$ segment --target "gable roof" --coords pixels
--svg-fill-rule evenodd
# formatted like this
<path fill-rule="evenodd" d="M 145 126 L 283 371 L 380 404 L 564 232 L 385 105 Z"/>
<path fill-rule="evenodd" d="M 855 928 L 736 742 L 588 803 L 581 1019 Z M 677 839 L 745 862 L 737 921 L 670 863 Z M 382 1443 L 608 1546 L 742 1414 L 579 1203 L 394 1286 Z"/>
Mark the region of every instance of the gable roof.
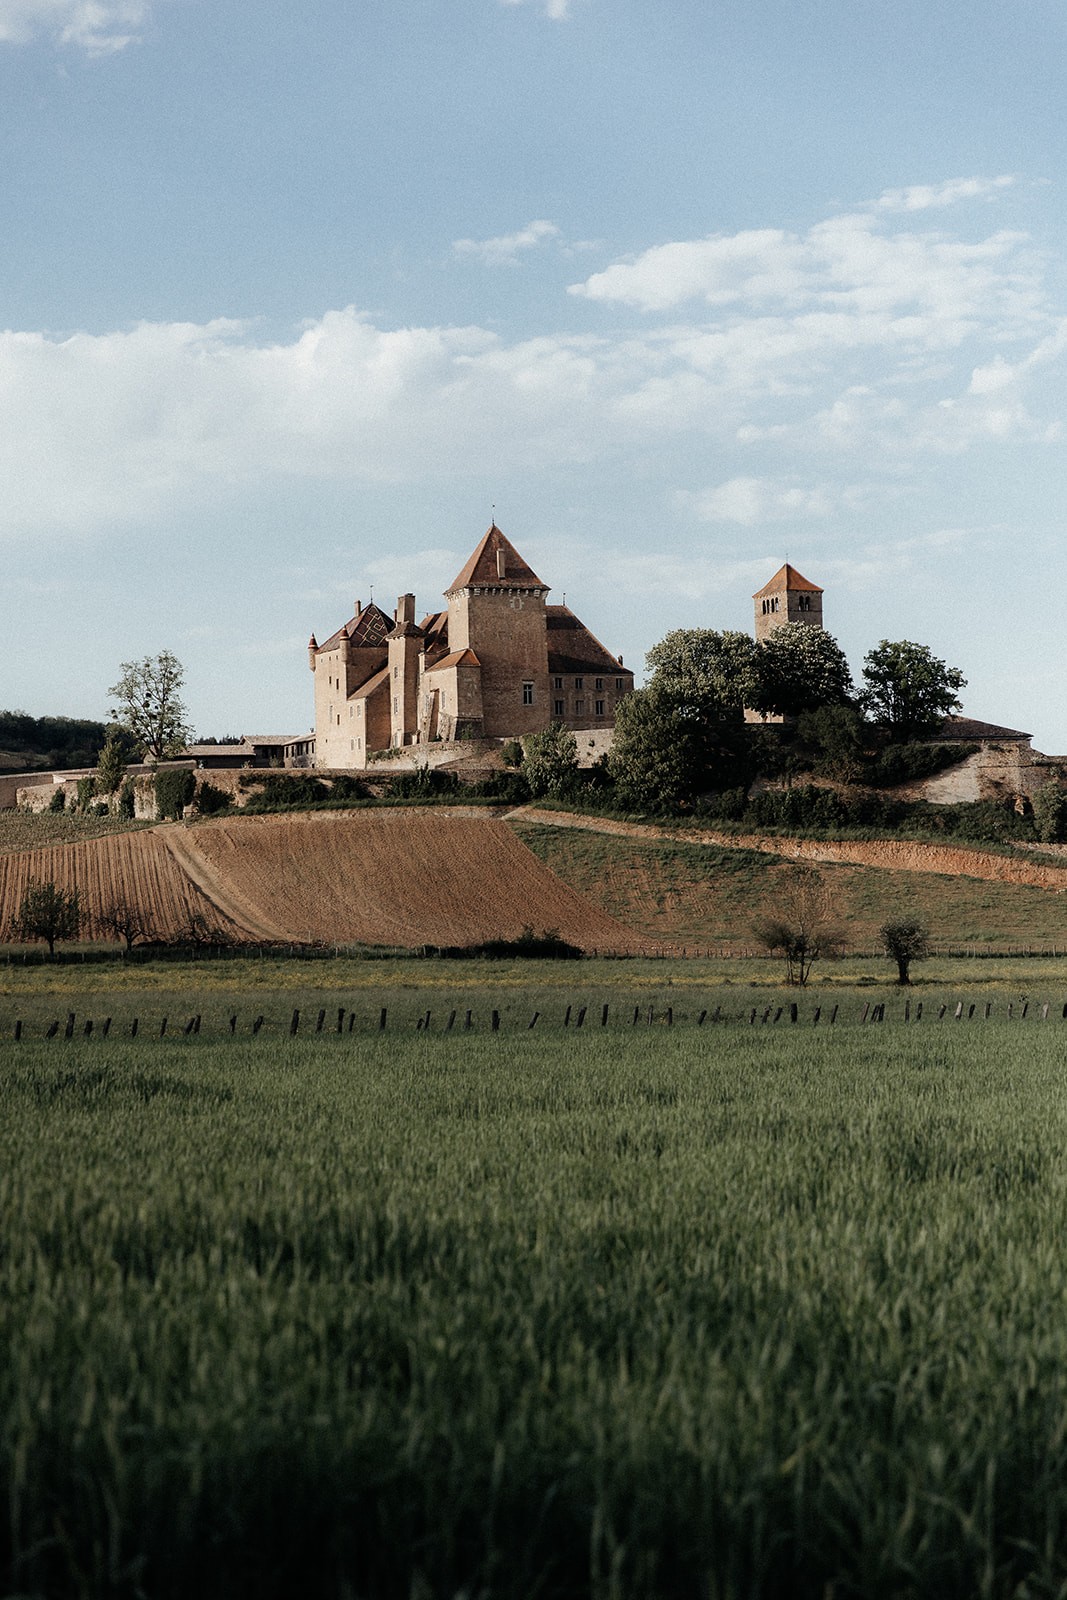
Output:
<path fill-rule="evenodd" d="M 823 589 L 805 578 L 793 567 L 786 562 L 764 586 L 753 595 L 754 600 L 785 591 L 819 593 L 823 593 Z"/>
<path fill-rule="evenodd" d="M 622 666 L 568 607 L 561 605 L 547 605 L 545 609 L 547 628 L 548 670 L 550 674 L 591 673 L 633 677 L 632 672 Z"/>
<path fill-rule="evenodd" d="M 469 648 L 465 648 L 464 650 L 452 653 L 434 662 L 432 666 L 427 668 L 427 673 L 453 667 L 464 666 L 471 666 L 480 667 L 481 663 L 476 654 Z"/>
<path fill-rule="evenodd" d="M 537 576 L 494 522 L 480 542 L 446 594 L 471 586 L 510 589 L 528 589 L 535 588 L 547 593 L 549 588 Z M 502 554 L 504 569 L 502 576 L 498 569 L 498 554 Z"/>
<path fill-rule="evenodd" d="M 318 648 L 322 650 L 336 648 L 343 635 L 347 635 L 351 644 L 360 647 L 376 647 L 384 645 L 387 635 L 394 630 L 394 620 L 381 610 L 373 601 L 363 608 L 359 615 L 352 618 L 334 633 Z"/>

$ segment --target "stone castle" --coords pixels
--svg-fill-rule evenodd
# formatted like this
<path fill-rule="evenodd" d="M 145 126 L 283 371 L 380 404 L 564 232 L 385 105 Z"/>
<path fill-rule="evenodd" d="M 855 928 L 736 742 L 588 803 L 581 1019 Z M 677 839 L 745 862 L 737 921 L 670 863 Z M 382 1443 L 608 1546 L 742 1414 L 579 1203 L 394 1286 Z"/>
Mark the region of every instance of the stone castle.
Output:
<path fill-rule="evenodd" d="M 446 742 L 519 738 L 559 722 L 577 733 L 610 734 L 619 700 L 633 690 L 633 675 L 565 605 L 546 605 L 549 590 L 494 522 L 445 594 L 447 607 L 415 621 L 415 596 L 401 594 L 392 618 L 376 605 L 356 602 L 353 617 L 320 645 L 312 634 L 307 655 L 314 676 L 315 765 L 332 769 L 361 769 L 379 753 Z"/>

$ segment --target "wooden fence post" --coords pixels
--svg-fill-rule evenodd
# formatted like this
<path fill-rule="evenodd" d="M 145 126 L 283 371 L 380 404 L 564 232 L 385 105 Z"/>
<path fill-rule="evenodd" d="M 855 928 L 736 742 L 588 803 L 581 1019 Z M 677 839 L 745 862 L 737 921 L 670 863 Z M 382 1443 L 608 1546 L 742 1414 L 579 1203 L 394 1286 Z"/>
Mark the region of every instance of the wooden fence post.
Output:
<path fill-rule="evenodd" d="M 75 1025 L 75 1013 L 69 1013 L 67 1017 L 64 1036 L 66 1040 L 72 1039 Z"/>
<path fill-rule="evenodd" d="M 587 1012 L 587 1006 L 582 1006 L 579 1010 L 576 1020 L 576 1028 L 582 1028 Z"/>
<path fill-rule="evenodd" d="M 253 1024 L 252 1031 L 253 1035 L 258 1035 L 263 1025 L 265 1020 L 263 1015 L 258 1015 L 255 1019 Z"/>
<path fill-rule="evenodd" d="M 534 1028 L 539 1018 L 539 1011 L 535 1011 L 532 1015 L 528 1027 L 528 1031 Z"/>
<path fill-rule="evenodd" d="M 16 1020 L 14 1027 L 14 1039 L 17 1041 L 21 1040 L 22 1034 L 22 1024 L 21 1020 Z"/>
<path fill-rule="evenodd" d="M 300 1013 L 300 1009 L 294 1009 L 291 1018 L 289 1032 L 291 1037 L 296 1035 L 299 1029 Z"/>
<path fill-rule="evenodd" d="M 566 1008 L 563 1024 L 565 1028 L 569 1027 L 572 1007 L 569 1003 Z"/>
<path fill-rule="evenodd" d="M 387 1022 L 387 1008 L 382 1007 L 380 1011 L 379 1022 L 379 1032 L 385 1031 Z"/>
<path fill-rule="evenodd" d="M 491 1027 L 493 1032 L 499 1031 L 500 1018 L 498 1010 L 492 1010 Z"/>
<path fill-rule="evenodd" d="M 316 1033 L 322 1032 L 326 1013 L 325 1008 L 321 1008 L 318 1013 L 316 1025 Z"/>
<path fill-rule="evenodd" d="M 602 1007 L 601 1022 L 601 1026 L 604 1027 L 608 1024 L 609 1009 L 609 1005 L 605 1002 Z"/>

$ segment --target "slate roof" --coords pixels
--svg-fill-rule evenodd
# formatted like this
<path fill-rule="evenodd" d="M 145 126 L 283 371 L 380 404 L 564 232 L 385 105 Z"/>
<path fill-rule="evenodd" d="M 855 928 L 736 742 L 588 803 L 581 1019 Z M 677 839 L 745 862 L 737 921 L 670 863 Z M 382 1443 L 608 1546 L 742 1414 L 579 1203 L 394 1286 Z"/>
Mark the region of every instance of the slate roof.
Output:
<path fill-rule="evenodd" d="M 569 608 L 562 605 L 549 605 L 545 607 L 547 624 L 548 668 L 550 674 L 595 674 L 633 677 L 631 671 L 623 667 Z"/>
<path fill-rule="evenodd" d="M 761 589 L 755 592 L 752 598 L 757 599 L 787 591 L 796 592 L 824 593 L 822 588 L 812 583 L 801 575 L 794 567 L 786 562 Z"/>
<path fill-rule="evenodd" d="M 541 581 L 494 522 L 446 593 L 469 587 L 485 587 L 511 589 L 539 589 L 547 593 L 550 587 Z M 503 577 L 498 573 L 497 552 L 503 552 L 505 571 Z"/>

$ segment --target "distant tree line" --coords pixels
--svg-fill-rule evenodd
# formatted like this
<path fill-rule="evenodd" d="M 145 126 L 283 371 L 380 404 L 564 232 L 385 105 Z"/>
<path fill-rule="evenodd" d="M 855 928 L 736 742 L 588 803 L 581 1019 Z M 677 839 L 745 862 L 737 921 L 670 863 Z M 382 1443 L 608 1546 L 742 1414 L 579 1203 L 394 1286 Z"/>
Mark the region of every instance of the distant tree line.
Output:
<path fill-rule="evenodd" d="M 36 758 L 27 764 L 64 770 L 94 765 L 106 739 L 107 729 L 103 722 L 59 716 L 35 717 L 21 710 L 0 711 L 0 750 Z"/>

